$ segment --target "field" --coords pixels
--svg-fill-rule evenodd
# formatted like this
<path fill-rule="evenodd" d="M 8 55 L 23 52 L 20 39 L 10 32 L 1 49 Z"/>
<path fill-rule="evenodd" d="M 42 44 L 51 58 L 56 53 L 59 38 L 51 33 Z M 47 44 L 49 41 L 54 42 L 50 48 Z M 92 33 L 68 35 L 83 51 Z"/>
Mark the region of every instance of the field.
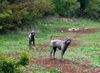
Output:
<path fill-rule="evenodd" d="M 75 19 L 57 18 L 49 18 L 45 20 L 42 20 L 41 24 L 43 25 L 41 28 L 42 32 L 39 30 L 36 34 L 36 46 L 31 49 L 28 48 L 28 31 L 24 31 L 17 33 L 13 33 L 4 35 L 0 35 L 0 55 L 5 54 L 8 56 L 17 57 L 15 56 L 20 56 L 20 53 L 23 51 L 29 51 L 29 52 L 31 55 L 31 59 L 28 66 L 24 69 L 24 73 L 49 73 L 52 69 L 56 70 L 56 69 L 62 73 L 100 73 L 100 23 L 98 22 L 93 21 L 89 20 L 81 19 Z M 64 57 L 65 59 L 62 63 L 60 60 L 60 51 L 58 50 L 56 54 L 56 59 L 54 60 L 50 60 L 49 57 L 50 50 L 49 43 L 51 39 L 65 39 L 68 38 L 72 38 L 72 42 L 65 54 Z M 78 30 L 68 30 L 73 28 L 78 28 Z M 58 72 L 51 72 L 54 73 L 60 73 Z"/>

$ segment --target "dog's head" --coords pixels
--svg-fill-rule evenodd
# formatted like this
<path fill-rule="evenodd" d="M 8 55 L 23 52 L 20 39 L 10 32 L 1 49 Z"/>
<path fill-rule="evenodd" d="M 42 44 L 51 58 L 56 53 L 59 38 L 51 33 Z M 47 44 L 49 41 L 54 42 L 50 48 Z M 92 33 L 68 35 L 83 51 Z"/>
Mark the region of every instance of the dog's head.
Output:
<path fill-rule="evenodd" d="M 68 38 L 70 39 L 66 39 L 65 42 L 65 44 L 68 45 L 71 43 L 72 39 Z"/>
<path fill-rule="evenodd" d="M 35 31 L 31 31 L 31 36 L 35 35 Z"/>

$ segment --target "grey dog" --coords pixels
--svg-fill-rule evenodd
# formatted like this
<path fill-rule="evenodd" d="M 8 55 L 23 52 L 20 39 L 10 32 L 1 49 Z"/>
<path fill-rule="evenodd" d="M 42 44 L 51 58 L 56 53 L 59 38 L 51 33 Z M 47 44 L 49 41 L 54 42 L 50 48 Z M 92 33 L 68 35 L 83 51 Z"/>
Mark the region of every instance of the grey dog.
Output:
<path fill-rule="evenodd" d="M 51 40 L 50 45 L 51 46 L 50 59 L 54 59 L 55 57 L 55 53 L 58 47 L 59 50 L 61 50 L 61 60 L 64 60 L 63 57 L 64 54 L 71 42 L 71 39 L 68 39 L 64 40 Z"/>

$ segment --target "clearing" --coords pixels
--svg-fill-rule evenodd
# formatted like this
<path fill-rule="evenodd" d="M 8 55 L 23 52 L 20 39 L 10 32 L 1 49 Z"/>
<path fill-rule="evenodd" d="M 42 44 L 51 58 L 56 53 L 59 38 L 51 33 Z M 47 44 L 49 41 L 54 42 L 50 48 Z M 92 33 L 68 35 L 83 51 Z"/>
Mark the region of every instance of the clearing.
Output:
<path fill-rule="evenodd" d="M 26 67 L 24 71 L 25 73 L 29 73 L 34 72 L 32 73 L 37 73 L 37 71 L 39 71 L 38 73 L 47 73 L 51 70 L 49 69 L 55 68 L 62 73 L 100 73 L 100 37 L 100 23 L 98 22 L 91 21 L 80 19 L 75 19 L 57 18 L 50 18 L 52 19 L 48 19 L 41 23 L 45 26 L 46 29 L 45 30 L 44 28 L 42 33 L 37 33 L 36 38 L 36 47 L 34 47 L 29 51 L 31 55 L 32 56 L 28 66 Z M 0 35 L 0 50 L 1 54 L 0 55 L 2 55 L 2 53 L 5 53 L 6 55 L 14 57 L 19 56 L 21 51 L 27 51 L 28 49 L 28 40 L 27 38 L 28 34 L 27 34 L 28 32 L 20 33 L 16 34 L 12 34 Z M 60 51 L 57 51 L 56 55 L 56 59 L 54 60 L 50 60 L 49 57 L 50 50 L 49 43 L 51 39 L 65 39 L 67 38 L 72 38 L 72 42 L 65 54 L 64 56 L 65 60 L 63 61 L 64 62 L 60 61 Z M 43 28 L 42 26 L 41 28 Z M 45 71 L 47 72 L 44 72 Z"/>

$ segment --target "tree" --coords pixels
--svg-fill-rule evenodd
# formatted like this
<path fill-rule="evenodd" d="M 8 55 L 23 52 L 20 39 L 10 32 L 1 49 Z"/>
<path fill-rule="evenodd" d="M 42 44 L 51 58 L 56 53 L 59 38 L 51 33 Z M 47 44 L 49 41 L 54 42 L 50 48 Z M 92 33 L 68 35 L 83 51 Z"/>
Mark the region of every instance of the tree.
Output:
<path fill-rule="evenodd" d="M 89 3 L 90 0 L 77 0 L 80 4 L 80 16 L 84 15 L 85 11 L 86 8 Z"/>
<path fill-rule="evenodd" d="M 53 0 L 53 2 L 55 5 L 55 10 L 58 15 L 65 17 L 72 17 L 76 15 L 76 11 L 79 7 L 79 4 L 75 1 L 77 0 Z"/>
<path fill-rule="evenodd" d="M 86 15 L 87 17 L 92 19 L 95 20 L 99 20 L 100 22 L 100 0 L 91 0 L 88 5 L 85 11 L 86 11 L 87 14 Z"/>
<path fill-rule="evenodd" d="M 22 21 L 20 20 L 24 19 L 22 18 L 28 14 L 27 9 L 26 7 L 21 4 L 21 5 L 14 4 L 10 4 L 7 0 L 0 0 L 1 4 L 0 2 L 0 33 L 4 33 L 10 31 L 8 30 L 12 31 L 10 30 L 14 30 L 18 27 L 22 27 L 20 26 L 23 25 Z"/>

